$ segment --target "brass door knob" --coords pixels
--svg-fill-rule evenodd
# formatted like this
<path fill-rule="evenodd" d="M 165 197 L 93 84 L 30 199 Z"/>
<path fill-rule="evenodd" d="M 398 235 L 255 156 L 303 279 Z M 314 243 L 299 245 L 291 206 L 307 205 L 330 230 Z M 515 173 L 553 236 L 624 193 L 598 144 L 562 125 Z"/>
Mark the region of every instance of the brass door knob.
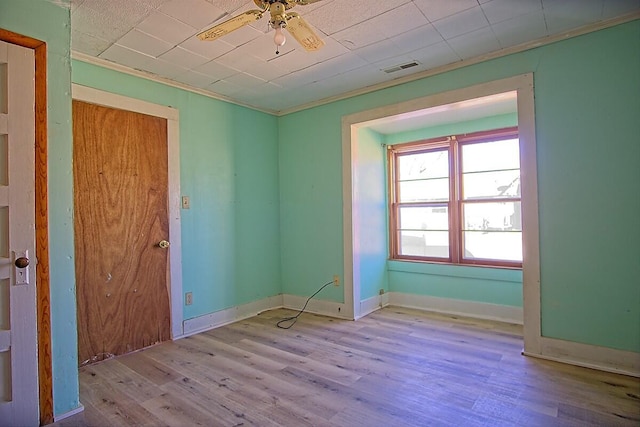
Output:
<path fill-rule="evenodd" d="M 165 249 L 169 248 L 170 244 L 167 240 L 161 240 L 158 244 L 159 247 Z"/>
<path fill-rule="evenodd" d="M 16 259 L 14 265 L 18 268 L 26 268 L 29 264 L 29 259 L 25 257 L 20 257 Z"/>

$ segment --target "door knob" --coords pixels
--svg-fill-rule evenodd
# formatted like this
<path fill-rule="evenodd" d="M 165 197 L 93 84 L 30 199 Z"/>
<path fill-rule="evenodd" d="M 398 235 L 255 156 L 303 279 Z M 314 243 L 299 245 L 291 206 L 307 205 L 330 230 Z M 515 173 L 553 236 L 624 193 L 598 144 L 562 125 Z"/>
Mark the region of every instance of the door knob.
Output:
<path fill-rule="evenodd" d="M 14 265 L 18 268 L 26 268 L 29 264 L 29 259 L 25 257 L 20 257 L 16 259 Z"/>
<path fill-rule="evenodd" d="M 161 240 L 158 244 L 159 247 L 165 249 L 169 248 L 170 244 L 167 240 Z"/>

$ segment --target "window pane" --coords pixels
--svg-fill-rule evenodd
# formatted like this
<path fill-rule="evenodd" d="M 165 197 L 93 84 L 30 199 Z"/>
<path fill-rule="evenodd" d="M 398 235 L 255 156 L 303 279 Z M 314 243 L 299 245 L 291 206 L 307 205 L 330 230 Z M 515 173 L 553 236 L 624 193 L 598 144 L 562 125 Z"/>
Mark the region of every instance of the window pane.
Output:
<path fill-rule="evenodd" d="M 403 203 L 414 202 L 449 201 L 449 178 L 443 178 L 441 179 L 434 179 L 399 182 L 399 202 Z"/>
<path fill-rule="evenodd" d="M 465 253 L 465 259 L 486 259 L 510 261 L 522 261 L 522 232 L 507 232 L 465 231 L 463 234 Z"/>
<path fill-rule="evenodd" d="M 411 256 L 418 256 L 438 258 L 449 258 L 449 239 L 448 232 L 444 231 L 426 231 L 422 232 L 400 231 L 399 246 L 400 255 Z"/>
<path fill-rule="evenodd" d="M 486 198 L 515 197 L 520 197 L 520 170 L 512 170 L 510 171 L 488 172 L 468 173 L 463 175 L 463 192 L 465 200 L 471 199 Z"/>
<path fill-rule="evenodd" d="M 444 178 L 449 176 L 449 163 L 448 150 L 441 150 L 437 151 L 416 154 L 402 155 L 398 155 L 398 174 L 399 180 L 407 180 L 431 178 Z"/>
<path fill-rule="evenodd" d="M 521 202 L 505 202 L 499 203 L 489 202 L 487 203 L 467 203 L 463 205 L 463 224 L 464 230 L 499 231 L 522 231 L 521 218 Z"/>
<path fill-rule="evenodd" d="M 512 169 L 519 169 L 519 139 L 510 139 L 512 140 L 496 141 L 483 143 L 465 144 L 461 145 L 462 161 L 462 173 L 470 172 L 485 171 Z"/>
<path fill-rule="evenodd" d="M 399 212 L 399 221 L 400 229 L 405 230 L 448 230 L 448 225 L 449 219 L 447 206 L 441 207 L 400 207 Z"/>

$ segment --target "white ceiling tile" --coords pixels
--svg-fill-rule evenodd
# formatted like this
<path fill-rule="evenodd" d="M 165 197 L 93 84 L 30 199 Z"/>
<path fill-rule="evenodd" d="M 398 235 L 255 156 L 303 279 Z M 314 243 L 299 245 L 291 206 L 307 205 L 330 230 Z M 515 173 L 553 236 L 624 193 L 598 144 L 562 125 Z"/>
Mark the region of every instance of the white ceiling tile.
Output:
<path fill-rule="evenodd" d="M 433 22 L 474 7 L 478 6 L 478 2 L 475 0 L 414 0 L 414 2 L 424 14 L 429 21 Z"/>
<path fill-rule="evenodd" d="M 170 78 L 174 78 L 178 75 L 183 74 L 187 71 L 187 68 L 181 66 L 175 63 L 169 62 L 160 59 L 156 59 L 149 62 L 145 69 L 148 71 L 158 75 L 162 77 Z"/>
<path fill-rule="evenodd" d="M 190 37 L 196 34 L 197 30 L 196 29 L 161 12 L 154 12 L 137 26 L 136 28 L 158 39 L 163 40 L 174 45 L 181 43 Z"/>
<path fill-rule="evenodd" d="M 351 52 L 369 63 L 373 63 L 411 51 L 412 50 L 401 50 L 390 40 L 384 40 L 364 47 Z"/>
<path fill-rule="evenodd" d="M 246 73 L 238 73 L 228 77 L 224 79 L 225 81 L 244 88 L 253 88 L 264 85 L 267 82 L 259 77 Z"/>
<path fill-rule="evenodd" d="M 277 47 L 273 41 L 274 33 L 272 30 L 272 32 L 265 34 L 254 40 L 239 47 L 238 50 L 250 55 L 254 56 L 264 61 L 269 61 L 276 58 L 279 55 L 285 54 L 299 47 L 295 39 L 288 33 L 285 33 L 286 41 L 284 46 Z M 277 49 L 280 54 L 275 54 Z"/>
<path fill-rule="evenodd" d="M 152 7 L 150 8 L 156 9 L 163 5 L 165 3 L 169 1 L 170 0 L 131 0 L 133 1 L 146 4 L 146 5 Z"/>
<path fill-rule="evenodd" d="M 619 16 L 628 13 L 640 10 L 640 0 L 605 0 L 604 3 L 603 14 L 602 18 L 607 19 Z"/>
<path fill-rule="evenodd" d="M 203 74 L 190 70 L 189 70 L 184 73 L 176 76 L 175 80 L 186 84 L 192 86 L 199 88 L 206 88 L 213 83 L 216 79 L 210 76 Z"/>
<path fill-rule="evenodd" d="M 480 6 L 478 6 L 471 9 L 468 9 L 455 15 L 433 22 L 433 24 L 437 31 L 442 35 L 445 40 L 451 38 L 488 26 L 489 24 Z"/>
<path fill-rule="evenodd" d="M 100 55 L 100 58 L 106 59 L 138 70 L 145 70 L 147 66 L 154 58 L 149 56 L 116 44 L 111 46 Z"/>
<path fill-rule="evenodd" d="M 203 41 L 194 36 L 182 42 L 179 46 L 189 51 L 208 58 L 210 59 L 214 59 L 235 48 L 233 45 L 229 44 L 224 41 L 219 39 L 214 41 Z"/>
<path fill-rule="evenodd" d="M 346 47 L 353 50 L 362 47 L 378 42 L 384 39 L 393 37 L 407 31 L 429 24 L 426 19 L 413 3 L 408 3 L 349 28 L 334 34 L 332 37 L 337 40 Z"/>
<path fill-rule="evenodd" d="M 391 39 L 392 42 L 399 48 L 402 53 L 415 50 L 437 43 L 444 41 L 439 32 L 430 24 L 428 24 L 401 34 Z"/>
<path fill-rule="evenodd" d="M 111 17 L 93 9 L 86 5 L 82 4 L 72 13 L 71 27 L 79 33 L 90 35 L 107 41 L 114 42 L 128 32 L 134 24 L 121 20 L 117 17 Z"/>
<path fill-rule="evenodd" d="M 174 63 L 188 69 L 192 69 L 209 61 L 210 59 L 194 53 L 183 48 L 178 46 L 163 54 L 159 58 L 165 61 Z"/>
<path fill-rule="evenodd" d="M 225 16 L 226 12 L 222 9 L 204 0 L 171 0 L 161 6 L 159 10 L 164 13 L 187 24 L 200 30 Z"/>
<path fill-rule="evenodd" d="M 603 4 L 603 0 L 543 0 L 543 6 L 549 34 L 553 34 L 565 31 L 600 20 L 602 16 Z"/>
<path fill-rule="evenodd" d="M 218 80 L 212 84 L 207 87 L 207 90 L 213 91 L 213 92 L 227 96 L 231 96 L 242 91 L 244 89 L 240 86 L 232 83 L 225 80 Z"/>
<path fill-rule="evenodd" d="M 251 74 L 257 75 L 259 77 L 264 80 L 271 82 L 285 75 L 289 74 L 289 70 L 285 70 L 272 63 L 263 63 L 259 66 L 252 70 L 249 70 Z"/>
<path fill-rule="evenodd" d="M 461 59 L 468 59 L 501 49 L 500 45 L 495 35 L 490 27 L 486 27 L 479 30 L 474 31 L 448 40 L 448 43 L 451 47 L 458 55 Z"/>
<path fill-rule="evenodd" d="M 71 46 L 73 50 L 93 56 L 98 56 L 112 44 L 111 42 L 86 34 L 81 33 L 72 29 Z"/>
<path fill-rule="evenodd" d="M 214 43 L 219 40 L 223 40 L 227 43 L 237 47 L 242 45 L 255 39 L 263 35 L 264 33 L 250 26 L 246 26 L 237 30 L 225 35 L 219 39 L 215 40 L 209 43 Z"/>
<path fill-rule="evenodd" d="M 214 60 L 195 68 L 193 71 L 203 74 L 211 76 L 218 80 L 224 79 L 239 72 L 238 70 L 232 69 L 228 67 L 218 63 Z"/>
<path fill-rule="evenodd" d="M 239 71 L 246 71 L 250 69 L 257 69 L 264 62 L 251 55 L 247 54 L 243 52 L 238 48 L 231 51 L 217 58 L 216 62 Z"/>
<path fill-rule="evenodd" d="M 452 49 L 447 42 L 440 42 L 412 52 L 409 55 L 415 60 L 428 68 L 434 68 L 460 61 L 460 57 Z"/>
<path fill-rule="evenodd" d="M 330 35 L 362 22 L 405 4 L 412 0 L 388 0 L 382 1 L 360 0 L 353 0 L 351 1 L 335 1 L 325 7 L 320 7 L 308 13 L 301 13 L 305 19 L 317 28 Z"/>
<path fill-rule="evenodd" d="M 542 4 L 541 0 L 492 0 L 482 5 L 482 9 L 490 23 L 495 23 L 514 18 L 518 16 L 528 14 L 542 9 Z"/>
<path fill-rule="evenodd" d="M 525 42 L 539 39 L 547 35 L 546 24 L 543 11 L 538 11 L 526 15 L 522 15 L 515 18 L 497 23 L 492 26 L 495 35 L 503 48 L 517 45 Z"/>
<path fill-rule="evenodd" d="M 70 0 L 70 10 L 73 12 L 85 1 L 83 0 Z"/>
<path fill-rule="evenodd" d="M 142 32 L 136 29 L 134 29 L 118 40 L 117 44 L 150 56 L 156 57 L 166 52 L 173 47 L 173 45 Z"/>

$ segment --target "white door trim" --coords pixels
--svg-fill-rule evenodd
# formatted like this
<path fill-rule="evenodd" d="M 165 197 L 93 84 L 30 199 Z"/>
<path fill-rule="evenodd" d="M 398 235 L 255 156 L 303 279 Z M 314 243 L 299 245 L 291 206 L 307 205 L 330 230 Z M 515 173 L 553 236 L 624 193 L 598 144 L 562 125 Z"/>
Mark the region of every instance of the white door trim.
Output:
<path fill-rule="evenodd" d="M 167 119 L 168 157 L 168 187 L 169 215 L 169 240 L 171 244 L 169 252 L 169 274 L 168 281 L 170 300 L 171 322 L 171 336 L 173 340 L 183 336 L 182 272 L 181 247 L 180 160 L 179 143 L 179 113 L 177 109 L 88 87 L 72 83 L 72 99 L 103 106 L 135 112 Z"/>
<path fill-rule="evenodd" d="M 525 255 L 523 266 L 523 293 L 524 339 L 525 351 L 529 354 L 539 354 L 541 350 L 540 285 L 540 265 L 536 151 L 533 73 L 525 74 L 431 95 L 395 104 L 380 107 L 344 116 L 342 120 L 343 176 L 344 278 L 344 299 L 348 315 L 355 319 L 361 317 L 359 264 L 360 260 L 360 250 L 357 245 L 360 227 L 358 220 L 358 191 L 354 180 L 359 160 L 358 155 L 358 129 L 364 127 L 371 121 L 424 109 L 512 91 L 517 92 L 519 134 L 521 142 L 521 173 L 526 177 L 523 181 L 522 194 L 523 248 Z"/>

